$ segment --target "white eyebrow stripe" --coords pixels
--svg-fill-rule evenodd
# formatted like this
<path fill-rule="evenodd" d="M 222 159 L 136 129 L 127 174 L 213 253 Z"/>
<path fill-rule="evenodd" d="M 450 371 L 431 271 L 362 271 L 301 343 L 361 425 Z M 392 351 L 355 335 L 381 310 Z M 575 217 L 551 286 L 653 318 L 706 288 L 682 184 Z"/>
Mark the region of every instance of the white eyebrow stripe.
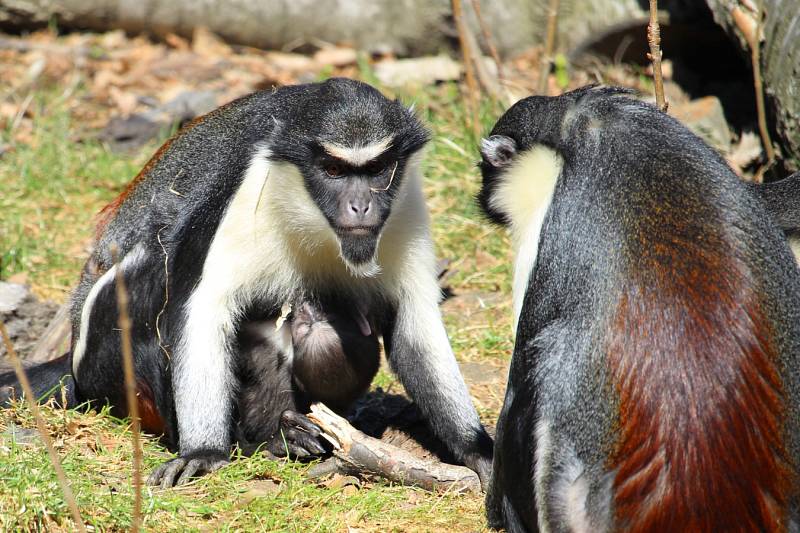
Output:
<path fill-rule="evenodd" d="M 393 136 L 387 136 L 379 141 L 367 145 L 345 146 L 333 143 L 325 142 L 321 142 L 322 146 L 328 154 L 336 158 L 344 161 L 353 166 L 361 166 L 375 159 L 387 150 L 391 145 L 393 141 Z"/>

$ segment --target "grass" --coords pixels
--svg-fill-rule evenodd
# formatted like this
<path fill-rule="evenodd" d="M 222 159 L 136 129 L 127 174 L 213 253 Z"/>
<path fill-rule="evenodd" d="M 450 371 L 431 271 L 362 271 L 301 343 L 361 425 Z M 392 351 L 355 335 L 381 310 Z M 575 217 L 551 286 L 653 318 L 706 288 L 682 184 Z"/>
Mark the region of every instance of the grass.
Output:
<path fill-rule="evenodd" d="M 38 296 L 63 301 L 76 282 L 91 241 L 93 216 L 136 174 L 156 146 L 150 146 L 134 156 L 114 155 L 96 141 L 74 142 L 81 132 L 69 105 L 59 99 L 56 90 L 36 91 L 26 141 L 18 142 L 20 131 L 2 130 L 0 141 L 13 147 L 0 158 L 0 253 L 0 280 L 24 275 Z M 354 527 L 361 531 L 485 531 L 482 495 L 433 494 L 384 482 L 340 486 L 311 483 L 303 477 L 308 465 L 254 457 L 238 460 L 217 473 L 175 490 L 146 490 L 143 503 L 145 528 L 161 530 L 217 530 L 344 531 Z M 510 258 L 506 235 L 481 219 L 473 199 L 479 185 L 477 142 L 469 128 L 458 85 L 444 84 L 414 93 L 395 95 L 414 106 L 435 134 L 428 149 L 426 190 L 432 214 L 434 236 L 439 256 L 450 261 L 449 283 L 456 295 L 470 295 L 480 301 L 477 312 L 457 297 L 444 305 L 445 320 L 459 360 L 504 366 L 511 351 L 509 298 Z M 86 523 L 98 530 L 124 530 L 130 526 L 132 503 L 130 433 L 127 425 L 104 412 L 84 414 L 44 407 L 44 413 Z M 35 426 L 27 408 L 21 404 L 0 412 L 0 530 L 71 530 L 71 520 L 45 451 L 35 437 L 25 436 Z M 489 424 L 496 418 L 503 391 L 472 388 L 480 413 Z M 167 453 L 154 438 L 144 441 L 144 465 L 147 472 L 168 457 Z M 488 101 L 481 109 L 483 131 L 487 131 L 502 109 Z M 391 374 L 381 371 L 374 385 L 385 388 L 397 386 Z"/>

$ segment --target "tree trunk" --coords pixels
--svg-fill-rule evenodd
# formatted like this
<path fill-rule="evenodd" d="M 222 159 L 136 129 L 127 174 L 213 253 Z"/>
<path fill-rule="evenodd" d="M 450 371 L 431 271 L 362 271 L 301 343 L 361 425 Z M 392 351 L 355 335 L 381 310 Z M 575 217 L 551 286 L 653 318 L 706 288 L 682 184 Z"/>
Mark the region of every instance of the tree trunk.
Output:
<path fill-rule="evenodd" d="M 205 26 L 229 42 L 269 49 L 281 49 L 319 41 L 350 44 L 361 49 L 390 51 L 403 55 L 437 52 L 453 44 L 455 36 L 449 0 L 121 0 L 0 0 L 0 26 L 20 28 L 42 26 L 54 19 L 60 27 L 98 30 L 123 29 L 132 33 L 147 32 L 161 37 L 170 32 L 189 37 L 196 26 Z M 482 1 L 482 11 L 502 54 L 517 51 L 535 43 L 539 21 L 535 20 L 530 0 Z M 477 26 L 474 12 L 469 8 L 468 14 L 473 26 Z"/>
<path fill-rule="evenodd" d="M 797 88 L 797 81 L 800 76 L 800 0 L 759 0 L 755 1 L 735 0 L 706 0 L 716 20 L 733 39 L 749 60 L 750 50 L 749 41 L 754 31 L 757 18 L 751 7 L 763 3 L 765 16 L 763 23 L 760 57 L 760 63 L 768 111 L 768 124 L 778 134 L 783 154 L 785 170 L 792 171 L 800 170 L 800 92 Z"/>

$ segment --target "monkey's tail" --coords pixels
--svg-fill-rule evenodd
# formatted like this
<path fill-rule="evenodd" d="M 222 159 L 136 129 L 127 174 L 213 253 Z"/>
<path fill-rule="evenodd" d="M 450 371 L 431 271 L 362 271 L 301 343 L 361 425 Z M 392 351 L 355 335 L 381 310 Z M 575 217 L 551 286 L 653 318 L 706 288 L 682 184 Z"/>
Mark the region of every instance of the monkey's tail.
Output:
<path fill-rule="evenodd" d="M 43 403 L 51 399 L 55 399 L 55 403 L 63 408 L 74 408 L 78 403 L 75 384 L 71 371 L 70 353 L 67 353 L 53 360 L 26 368 L 26 373 L 34 395 L 38 402 Z M 23 397 L 22 387 L 14 372 L 10 371 L 0 375 L 0 406 L 7 406 L 11 399 Z"/>

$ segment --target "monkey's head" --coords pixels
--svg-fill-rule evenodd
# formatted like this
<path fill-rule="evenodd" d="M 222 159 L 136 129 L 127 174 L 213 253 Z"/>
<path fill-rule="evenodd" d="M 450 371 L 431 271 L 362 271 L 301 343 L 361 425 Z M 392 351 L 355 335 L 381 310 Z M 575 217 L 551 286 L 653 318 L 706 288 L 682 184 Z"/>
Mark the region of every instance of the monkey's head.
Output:
<path fill-rule="evenodd" d="M 563 162 L 561 156 L 543 142 L 542 135 L 548 125 L 552 106 L 555 99 L 543 97 L 531 97 L 518 102 L 503 115 L 493 129 L 490 136 L 482 140 L 480 148 L 482 160 L 479 164 L 483 176 L 482 187 L 477 198 L 482 210 L 493 222 L 503 225 L 523 225 L 545 200 L 561 170 Z"/>
<path fill-rule="evenodd" d="M 575 152 L 600 143 L 599 133 L 603 128 L 603 117 L 615 109 L 609 102 L 609 97 L 627 98 L 634 92 L 626 88 L 589 85 L 555 97 L 531 96 L 516 103 L 498 120 L 489 137 L 482 140 L 480 165 L 483 181 L 478 201 L 483 211 L 492 221 L 504 225 L 524 225 L 539 208 L 548 204 L 564 164 L 564 159 L 575 160 Z"/>
<path fill-rule="evenodd" d="M 428 140 L 428 132 L 412 112 L 398 101 L 389 100 L 368 84 L 346 79 L 332 79 L 323 83 L 308 85 L 295 114 L 281 121 L 276 143 L 270 147 L 272 157 L 295 165 L 301 174 L 306 190 L 331 229 L 339 245 L 340 255 L 352 272 L 365 274 L 373 270 L 378 242 L 396 199 L 402 192 L 406 172 L 417 162 L 414 157 Z"/>

